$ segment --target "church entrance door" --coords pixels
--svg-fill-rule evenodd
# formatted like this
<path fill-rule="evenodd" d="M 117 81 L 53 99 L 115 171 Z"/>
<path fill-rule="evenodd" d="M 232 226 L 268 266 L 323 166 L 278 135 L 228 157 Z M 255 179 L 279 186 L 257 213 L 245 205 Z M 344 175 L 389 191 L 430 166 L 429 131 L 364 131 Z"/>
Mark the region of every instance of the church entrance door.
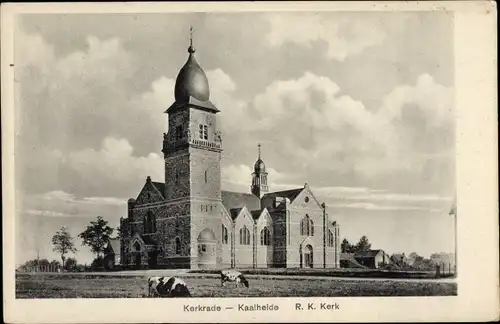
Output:
<path fill-rule="evenodd" d="M 306 245 L 304 249 L 303 263 L 303 267 L 306 268 L 313 268 L 313 250 L 311 245 Z"/>
<path fill-rule="evenodd" d="M 140 252 L 136 252 L 135 257 L 135 265 L 137 269 L 140 269 L 141 263 L 142 259 L 141 261 L 141 254 Z"/>
<path fill-rule="evenodd" d="M 151 269 L 155 269 L 157 266 L 157 257 L 158 253 L 154 251 L 148 253 L 148 267 Z"/>

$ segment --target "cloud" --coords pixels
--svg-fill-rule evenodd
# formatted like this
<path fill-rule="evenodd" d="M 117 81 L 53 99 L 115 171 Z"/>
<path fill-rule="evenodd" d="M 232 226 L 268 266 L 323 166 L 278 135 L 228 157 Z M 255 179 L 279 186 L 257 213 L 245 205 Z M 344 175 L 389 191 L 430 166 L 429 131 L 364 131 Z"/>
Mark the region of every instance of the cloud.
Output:
<path fill-rule="evenodd" d="M 350 208 L 368 210 L 391 210 L 406 211 L 411 210 L 415 211 L 438 212 L 442 212 L 441 209 L 434 208 L 430 209 L 425 207 L 410 206 L 402 205 L 380 205 L 372 203 L 364 202 L 358 202 L 360 203 L 341 204 L 335 203 L 329 206 L 336 208 Z"/>
<path fill-rule="evenodd" d="M 66 217 L 70 219 L 74 217 L 90 217 L 94 218 L 99 215 L 109 217 L 123 216 L 126 211 L 126 199 L 114 197 L 88 197 L 78 198 L 74 195 L 64 191 L 58 190 L 48 192 L 41 194 L 22 194 L 19 212 L 29 216 L 44 217 Z"/>
<path fill-rule="evenodd" d="M 142 156 L 138 157 L 132 155 L 134 150 L 130 144 L 126 139 L 117 139 L 110 137 L 106 137 L 103 142 L 100 150 L 88 149 L 70 153 L 65 162 L 65 166 L 74 177 L 69 176 L 74 180 L 77 178 L 84 180 L 80 185 L 88 188 L 88 192 L 98 192 L 106 196 L 106 192 L 98 189 L 103 183 L 107 184 L 107 193 L 114 192 L 124 193 L 118 189 L 121 187 L 129 188 L 135 191 L 139 190 L 138 184 L 143 181 L 149 176 L 156 180 L 162 180 L 164 177 L 164 163 L 163 159 L 159 154 L 151 153 L 145 157 Z"/>
<path fill-rule="evenodd" d="M 406 194 L 389 192 L 386 190 L 372 189 L 361 187 L 318 187 L 313 189 L 317 194 L 329 197 L 347 200 L 366 200 L 377 201 L 400 202 L 451 202 L 453 198 L 449 196 L 442 196 L 434 194 Z"/>
<path fill-rule="evenodd" d="M 230 137 L 245 133 L 244 137 L 230 143 L 231 158 L 239 153 L 247 155 L 248 150 L 258 142 L 268 142 L 272 153 L 265 156 L 264 160 L 268 166 L 280 166 L 280 173 L 291 174 L 303 174 L 300 183 L 307 179 L 327 179 L 321 175 L 328 174 L 332 181 L 339 180 L 343 183 L 370 185 L 380 189 L 381 179 L 396 175 L 422 183 L 430 178 L 432 184 L 443 190 L 450 190 L 451 176 L 440 170 L 454 161 L 453 148 L 453 106 L 451 89 L 437 84 L 431 76 L 424 74 L 418 77 L 414 85 L 401 85 L 384 97 L 383 103 L 378 110 L 370 111 L 359 101 L 342 93 L 338 85 L 330 78 L 307 72 L 297 79 L 273 81 L 262 93 L 257 94 L 251 105 L 241 105 L 236 114 L 230 112 L 221 120 L 224 128 L 228 122 L 237 126 L 225 128 Z"/>
<path fill-rule="evenodd" d="M 270 32 L 265 36 L 271 46 L 280 46 L 285 43 L 294 43 L 312 50 L 314 42 L 323 41 L 327 43 L 327 56 L 335 60 L 344 61 L 348 56 L 358 54 L 369 47 L 380 44 L 385 40 L 385 34 L 379 22 L 367 20 L 347 19 L 341 17 L 330 19 L 324 16 L 312 13 L 281 13 L 277 14 L 268 14 L 265 16 L 271 25 Z"/>

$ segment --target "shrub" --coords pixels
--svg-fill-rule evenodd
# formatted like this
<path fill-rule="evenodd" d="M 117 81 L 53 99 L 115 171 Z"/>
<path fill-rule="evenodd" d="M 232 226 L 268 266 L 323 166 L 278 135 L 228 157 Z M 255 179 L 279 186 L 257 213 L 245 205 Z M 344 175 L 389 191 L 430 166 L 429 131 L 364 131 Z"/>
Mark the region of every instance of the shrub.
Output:
<path fill-rule="evenodd" d="M 103 271 L 104 269 L 104 261 L 103 257 L 99 256 L 93 260 L 90 266 L 90 270 L 93 271 Z"/>

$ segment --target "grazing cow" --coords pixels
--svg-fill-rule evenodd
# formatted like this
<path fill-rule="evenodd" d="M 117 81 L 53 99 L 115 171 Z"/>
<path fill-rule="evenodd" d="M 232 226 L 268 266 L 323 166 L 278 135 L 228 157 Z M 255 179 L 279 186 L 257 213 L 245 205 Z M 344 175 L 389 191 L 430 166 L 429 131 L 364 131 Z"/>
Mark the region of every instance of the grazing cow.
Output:
<path fill-rule="evenodd" d="M 186 283 L 182 279 L 174 277 L 161 277 L 156 276 L 148 278 L 148 296 L 153 297 L 157 296 L 160 297 L 192 297 L 188 289 Z"/>
<path fill-rule="evenodd" d="M 239 284 L 243 284 L 244 286 L 248 288 L 249 284 L 247 280 L 243 275 L 242 273 L 234 270 L 222 270 L 221 273 L 221 286 L 224 286 L 225 282 L 234 282 L 237 288 Z"/>

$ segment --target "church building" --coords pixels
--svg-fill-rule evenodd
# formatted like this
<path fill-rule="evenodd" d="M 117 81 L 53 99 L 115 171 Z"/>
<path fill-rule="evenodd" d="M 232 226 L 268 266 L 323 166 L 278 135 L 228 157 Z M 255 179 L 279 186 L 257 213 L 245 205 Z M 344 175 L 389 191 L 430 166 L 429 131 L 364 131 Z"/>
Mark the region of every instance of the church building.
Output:
<path fill-rule="evenodd" d="M 155 182 L 149 176 L 137 197 L 128 199 L 128 216 L 120 219 L 121 236 L 120 241 L 120 262 L 122 268 L 184 268 L 188 269 L 221 268 L 340 268 L 339 225 L 329 220 L 325 204 L 318 201 L 307 183 L 302 187 L 279 192 L 269 192 L 268 177 L 265 164 L 260 155 L 255 163 L 249 193 L 225 191 L 221 189 L 221 165 L 222 137 L 217 125 L 218 108 L 211 103 L 207 77 L 195 58 L 192 40 L 188 50 L 189 55 L 187 61 L 178 74 L 174 90 L 175 102 L 165 111 L 168 115 L 168 132 L 163 135 L 163 152 L 165 164 L 165 182 Z"/>

